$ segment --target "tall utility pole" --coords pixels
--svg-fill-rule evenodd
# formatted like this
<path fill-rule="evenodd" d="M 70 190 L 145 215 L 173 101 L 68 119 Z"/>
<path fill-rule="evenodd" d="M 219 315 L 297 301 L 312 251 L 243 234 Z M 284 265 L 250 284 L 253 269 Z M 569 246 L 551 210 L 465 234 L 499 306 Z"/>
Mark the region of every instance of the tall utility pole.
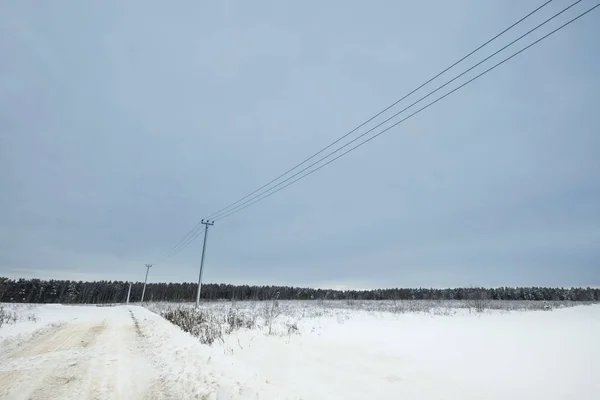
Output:
<path fill-rule="evenodd" d="M 129 284 L 129 287 L 128 291 L 126 304 L 128 305 L 130 301 L 130 296 L 132 285 L 131 281 Z"/>
<path fill-rule="evenodd" d="M 201 286 L 205 256 L 207 241 L 208 227 L 214 225 L 214 221 L 202 220 L 201 223 L 205 225 L 205 231 L 203 247 L 201 259 L 198 286 L 196 302 L 195 308 L 196 310 L 199 306 L 201 290 Z"/>
<path fill-rule="evenodd" d="M 144 297 L 146 288 L 147 280 L 150 267 L 152 267 L 152 265 L 150 264 L 146 264 L 147 271 L 146 273 L 143 290 L 141 300 L 142 303 L 144 301 Z"/>

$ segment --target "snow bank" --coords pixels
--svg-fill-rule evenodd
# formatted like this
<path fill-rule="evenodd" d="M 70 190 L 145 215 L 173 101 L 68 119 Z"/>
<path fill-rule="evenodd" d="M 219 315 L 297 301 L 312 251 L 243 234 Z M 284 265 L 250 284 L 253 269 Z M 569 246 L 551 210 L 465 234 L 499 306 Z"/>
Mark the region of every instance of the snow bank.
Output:
<path fill-rule="evenodd" d="M 235 359 L 228 355 L 222 349 L 203 345 L 194 337 L 184 332 L 176 326 L 167 322 L 160 316 L 141 307 L 131 307 L 140 327 L 141 332 L 145 339 L 149 356 L 158 368 L 160 372 L 160 378 L 166 390 L 174 399 L 185 399 L 189 398 L 226 400 L 231 399 L 294 399 L 301 398 L 289 393 L 288 388 L 269 385 L 268 381 L 259 381 L 250 370 L 236 368 Z"/>

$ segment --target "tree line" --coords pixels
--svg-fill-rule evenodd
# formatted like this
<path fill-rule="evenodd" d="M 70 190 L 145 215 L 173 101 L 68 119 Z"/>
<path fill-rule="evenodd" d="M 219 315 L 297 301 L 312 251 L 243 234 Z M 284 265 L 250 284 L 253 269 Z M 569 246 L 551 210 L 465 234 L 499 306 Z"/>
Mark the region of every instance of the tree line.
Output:
<path fill-rule="evenodd" d="M 201 295 L 202 300 L 269 300 L 275 298 L 283 300 L 466 300 L 476 298 L 484 298 L 492 300 L 584 301 L 600 301 L 600 289 L 595 288 L 510 287 L 490 288 L 458 288 L 444 289 L 422 288 L 404 288 L 365 290 L 335 290 L 304 288 L 283 286 L 259 286 L 220 284 L 203 284 Z M 11 279 L 0 277 L 0 302 L 29 303 L 68 303 L 75 304 L 122 303 L 126 301 L 129 283 L 121 281 L 97 281 L 89 282 L 65 280 Z M 145 301 L 167 301 L 178 302 L 195 301 L 197 287 L 197 283 L 149 283 L 146 288 Z M 131 287 L 130 302 L 139 302 L 142 298 L 143 282 L 134 282 Z"/>

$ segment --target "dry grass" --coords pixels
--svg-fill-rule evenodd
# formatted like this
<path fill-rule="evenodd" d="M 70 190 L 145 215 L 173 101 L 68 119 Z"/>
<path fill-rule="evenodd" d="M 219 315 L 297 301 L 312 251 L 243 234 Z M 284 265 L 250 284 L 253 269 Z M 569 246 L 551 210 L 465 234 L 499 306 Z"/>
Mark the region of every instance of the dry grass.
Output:
<path fill-rule="evenodd" d="M 189 333 L 198 338 L 202 343 L 210 345 L 217 341 L 223 341 L 223 336 L 240 329 L 254 329 L 256 326 L 256 316 L 243 313 L 232 307 L 225 313 L 216 312 L 208 310 L 195 310 L 190 307 L 180 306 L 178 307 L 168 307 L 161 310 L 159 314 L 172 323 L 178 326 L 184 331 Z"/>
<path fill-rule="evenodd" d="M 274 335 L 289 336 L 301 333 L 302 327 L 299 322 L 307 319 L 320 318 L 337 318 L 339 323 L 343 323 L 357 311 L 375 315 L 379 313 L 406 314 L 408 313 L 450 317 L 459 313 L 480 313 L 549 310 L 583 304 L 578 302 L 559 301 L 555 302 L 537 301 L 507 301 L 491 300 L 475 295 L 472 299 L 456 301 L 442 300 L 373 300 L 361 301 L 357 300 L 341 301 L 330 300 L 318 301 L 286 301 L 274 299 L 270 301 L 204 302 L 196 312 L 192 303 L 149 303 L 145 306 L 196 337 L 203 343 L 210 345 L 216 341 L 222 342 L 224 337 L 235 331 L 242 329 L 262 331 L 265 335 Z"/>
<path fill-rule="evenodd" d="M 12 304 L 0 304 L 0 328 L 4 325 L 15 324 L 18 322 L 26 321 L 37 322 L 37 317 L 34 312 L 30 312 L 32 307 L 30 305 Z"/>

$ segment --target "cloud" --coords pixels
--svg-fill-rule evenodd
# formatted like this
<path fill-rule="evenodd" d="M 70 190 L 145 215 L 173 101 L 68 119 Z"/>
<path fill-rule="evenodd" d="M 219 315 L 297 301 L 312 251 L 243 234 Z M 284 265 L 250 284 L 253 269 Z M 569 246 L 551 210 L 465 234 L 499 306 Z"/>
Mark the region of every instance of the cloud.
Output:
<path fill-rule="evenodd" d="M 168 281 L 196 281 L 202 241 L 196 241 L 171 260 L 161 258 L 199 219 L 249 193 L 357 125 L 533 9 L 527 2 L 509 6 L 465 0 L 459 4 L 424 4 L 401 5 L 393 2 L 314 5 L 310 3 L 261 5 L 245 3 L 166 5 L 160 2 L 80 3 L 36 7 L 24 2 L 3 5 L 0 20 L 0 53 L 8 55 L 0 63 L 0 243 L 0 274 L 32 276 L 86 276 L 110 279 L 143 279 L 144 263 L 155 263 L 151 278 Z M 600 227 L 600 136 L 598 59 L 599 28 L 591 15 L 354 152 L 276 195 L 216 224 L 210 231 L 205 276 L 208 281 L 345 287 L 494 285 L 599 285 L 597 245 Z M 536 20 L 557 11 L 549 6 Z M 527 30 L 523 25 L 510 38 Z"/>

